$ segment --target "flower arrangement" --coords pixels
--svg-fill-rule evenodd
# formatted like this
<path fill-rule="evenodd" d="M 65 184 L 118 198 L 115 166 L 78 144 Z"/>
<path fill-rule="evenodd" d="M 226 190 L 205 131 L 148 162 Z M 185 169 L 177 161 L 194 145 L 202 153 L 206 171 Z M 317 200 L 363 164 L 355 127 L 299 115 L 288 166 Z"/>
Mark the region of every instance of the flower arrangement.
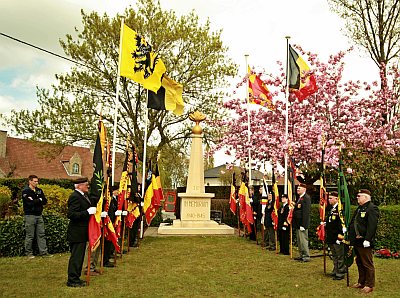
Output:
<path fill-rule="evenodd" d="M 393 258 L 398 259 L 399 257 L 399 252 L 393 252 L 393 253 L 388 249 L 385 248 L 378 250 L 375 252 L 375 256 L 381 258 Z"/>

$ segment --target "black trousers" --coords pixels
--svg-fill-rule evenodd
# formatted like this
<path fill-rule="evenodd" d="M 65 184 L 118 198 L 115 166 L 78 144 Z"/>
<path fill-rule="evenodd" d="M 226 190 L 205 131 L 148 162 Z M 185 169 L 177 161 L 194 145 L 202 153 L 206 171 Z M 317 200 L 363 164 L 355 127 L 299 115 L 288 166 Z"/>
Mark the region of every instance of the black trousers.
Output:
<path fill-rule="evenodd" d="M 71 254 L 68 265 L 68 282 L 71 283 L 80 283 L 80 278 L 85 254 L 86 246 L 86 242 L 78 242 L 74 243 L 70 243 L 70 250 Z"/>
<path fill-rule="evenodd" d="M 104 255 L 103 264 L 105 264 L 109 263 L 111 255 L 113 251 L 114 246 L 112 242 L 108 240 L 105 240 L 104 243 Z"/>
<path fill-rule="evenodd" d="M 286 255 L 287 255 L 291 254 L 289 253 L 290 231 L 290 227 L 286 227 L 286 230 L 279 229 L 281 230 L 278 231 L 278 235 L 280 246 L 280 252 Z"/>

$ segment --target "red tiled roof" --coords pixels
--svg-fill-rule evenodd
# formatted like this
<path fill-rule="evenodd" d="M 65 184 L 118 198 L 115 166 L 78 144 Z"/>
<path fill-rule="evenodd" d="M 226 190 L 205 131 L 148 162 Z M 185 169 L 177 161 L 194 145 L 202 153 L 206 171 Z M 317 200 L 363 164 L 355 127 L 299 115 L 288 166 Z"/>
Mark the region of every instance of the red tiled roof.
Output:
<path fill-rule="evenodd" d="M 59 146 L 54 144 L 38 142 L 10 137 L 7 137 L 6 144 L 6 154 L 5 158 L 0 158 L 0 174 L 14 178 L 25 178 L 32 174 L 36 175 L 41 178 L 57 179 L 73 179 L 77 175 L 69 175 L 64 166 L 63 162 L 68 161 L 77 152 L 82 161 L 81 175 L 91 178 L 93 173 L 93 154 L 89 148 L 74 146 Z M 125 154 L 116 152 L 116 163 L 115 174 L 117 182 L 121 174 L 123 161 Z"/>

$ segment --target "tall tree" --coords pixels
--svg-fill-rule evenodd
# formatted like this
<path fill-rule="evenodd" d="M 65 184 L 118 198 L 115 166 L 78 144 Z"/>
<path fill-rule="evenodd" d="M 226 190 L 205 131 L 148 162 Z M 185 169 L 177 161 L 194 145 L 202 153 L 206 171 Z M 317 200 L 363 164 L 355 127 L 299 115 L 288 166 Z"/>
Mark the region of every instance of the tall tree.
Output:
<path fill-rule="evenodd" d="M 400 0 L 328 0 L 332 10 L 337 13 L 340 17 L 346 21 L 346 35 L 354 41 L 358 45 L 367 50 L 371 57 L 378 67 L 386 67 L 391 60 L 399 57 L 400 49 Z"/>
<path fill-rule="evenodd" d="M 112 126 L 115 103 L 121 19 L 118 16 L 111 18 L 105 14 L 100 17 L 95 11 L 88 14 L 82 11 L 83 31 L 76 29 L 75 35 L 68 34 L 65 40 L 60 41 L 66 55 L 78 62 L 68 73 L 55 75 L 58 81 L 51 90 L 37 89 L 37 95 L 40 106 L 36 111 L 13 111 L 8 121 L 19 134 L 29 135 L 34 139 L 66 144 L 71 144 L 78 141 L 91 143 L 95 134 L 93 127 L 100 114 L 108 127 Z M 149 110 L 148 140 L 156 149 L 154 155 L 169 143 L 184 143 L 190 134 L 190 122 L 186 121 L 188 113 L 198 108 L 212 120 L 222 116 L 219 110 L 222 94 L 220 87 L 226 84 L 227 76 L 235 76 L 238 67 L 226 56 L 227 50 L 220 39 L 221 31 L 211 32 L 208 19 L 204 24 L 199 23 L 198 16 L 193 12 L 178 18 L 173 11 L 162 10 L 159 2 L 154 0 L 139 0 L 136 9 L 129 8 L 124 12 L 125 24 L 142 36 L 152 45 L 154 51 L 159 53 L 166 66 L 168 76 L 184 85 L 184 100 L 186 104 L 186 113 L 178 117 L 167 111 Z M 121 77 L 120 84 L 118 123 L 117 132 L 120 148 L 124 147 L 126 136 L 131 135 L 141 158 L 144 140 L 145 108 L 146 90 L 131 80 Z M 207 136 L 218 134 L 218 129 L 208 128 Z M 185 146 L 174 145 L 174 148 L 181 148 Z"/>

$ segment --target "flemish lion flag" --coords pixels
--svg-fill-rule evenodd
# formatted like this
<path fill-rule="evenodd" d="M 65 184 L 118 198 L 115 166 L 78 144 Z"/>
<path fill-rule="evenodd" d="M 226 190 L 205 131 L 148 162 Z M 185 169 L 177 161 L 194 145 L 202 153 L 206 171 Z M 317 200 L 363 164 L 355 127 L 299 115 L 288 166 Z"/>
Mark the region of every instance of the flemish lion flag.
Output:
<path fill-rule="evenodd" d="M 95 169 L 91 181 L 90 192 L 90 196 L 92 201 L 97 202 L 97 209 L 95 214 L 90 216 L 88 229 L 89 243 L 90 247 L 92 251 L 96 249 L 100 242 L 101 234 L 101 215 L 103 203 L 103 188 L 104 184 L 103 161 L 103 156 L 104 148 L 106 141 L 106 133 L 104 125 L 100 119 L 98 126 L 99 132 L 96 141 L 93 158 L 93 162 Z"/>
<path fill-rule="evenodd" d="M 157 92 L 149 91 L 148 96 L 148 107 L 157 110 L 167 110 L 172 111 L 176 115 L 182 115 L 184 108 L 184 102 L 182 98 L 183 86 L 170 78 L 168 76 L 164 75 L 162 79 L 162 83 L 160 88 Z"/>
<path fill-rule="evenodd" d="M 124 24 L 121 32 L 122 36 L 121 54 L 120 63 L 120 75 L 129 78 L 138 83 L 143 85 L 144 88 L 152 91 L 157 92 L 161 85 L 161 78 L 167 69 L 158 54 L 154 53 L 151 45 L 143 38 L 134 31 Z"/>
<path fill-rule="evenodd" d="M 301 102 L 309 96 L 313 94 L 318 90 L 315 77 L 313 74 L 308 74 L 310 68 L 300 55 L 289 45 L 289 88 Z"/>
<path fill-rule="evenodd" d="M 248 68 L 249 80 L 249 85 L 248 89 L 249 95 L 249 102 L 251 103 L 260 105 L 267 108 L 271 110 L 272 110 L 276 109 L 272 103 L 272 96 L 270 92 L 263 82 L 260 78 L 260 77 L 255 74 L 251 73 L 250 67 Z"/>

